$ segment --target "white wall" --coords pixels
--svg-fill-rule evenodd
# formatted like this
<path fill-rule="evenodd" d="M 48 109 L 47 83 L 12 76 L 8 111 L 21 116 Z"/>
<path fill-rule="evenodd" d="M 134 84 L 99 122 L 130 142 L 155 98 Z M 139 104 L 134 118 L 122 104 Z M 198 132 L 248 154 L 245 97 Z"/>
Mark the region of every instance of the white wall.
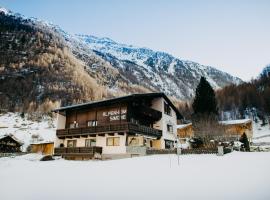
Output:
<path fill-rule="evenodd" d="M 107 134 L 104 135 L 106 136 L 97 136 L 97 140 L 96 146 L 99 146 L 103 148 L 102 150 L 103 154 L 122 154 L 126 153 L 126 134 L 122 135 L 114 134 L 114 136 L 110 136 Z M 120 145 L 118 146 L 106 146 L 106 141 L 107 137 L 119 137 L 120 139 Z"/>
<path fill-rule="evenodd" d="M 66 117 L 58 113 L 57 114 L 57 129 L 65 129 L 66 119 Z"/>
<path fill-rule="evenodd" d="M 164 103 L 165 99 L 163 98 L 157 98 L 152 101 L 152 108 L 162 112 L 162 116 L 161 120 L 156 123 L 153 127 L 157 129 L 162 130 L 161 147 L 161 148 L 165 148 L 165 143 L 164 139 L 175 141 L 176 140 L 177 132 L 177 118 L 176 113 L 171 107 L 171 116 L 164 113 Z M 173 127 L 173 133 L 168 132 L 167 129 L 167 124 L 171 124 Z"/>

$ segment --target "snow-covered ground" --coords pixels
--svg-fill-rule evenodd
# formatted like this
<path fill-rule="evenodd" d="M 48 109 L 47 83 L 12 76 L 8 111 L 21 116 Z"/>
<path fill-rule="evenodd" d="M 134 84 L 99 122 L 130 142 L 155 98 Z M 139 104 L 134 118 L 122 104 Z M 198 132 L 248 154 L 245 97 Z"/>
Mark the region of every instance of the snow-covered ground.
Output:
<path fill-rule="evenodd" d="M 84 199 L 163 199 L 208 199 L 220 200 L 225 199 L 266 200 L 270 199 L 270 175 L 269 171 L 270 167 L 270 153 L 266 152 L 254 152 L 250 153 L 242 152 L 234 152 L 221 157 L 214 155 L 188 155 L 180 156 L 180 166 L 178 164 L 176 155 L 160 155 L 108 161 L 69 161 L 60 159 L 53 161 L 37 161 L 41 157 L 36 154 L 32 154 L 10 158 L 0 158 L 0 199 L 7 200 L 15 200 L 20 199 L 35 200 Z"/>
<path fill-rule="evenodd" d="M 261 122 L 257 123 L 254 123 L 253 121 L 253 141 L 254 145 L 265 146 L 270 146 L 270 125 L 268 124 L 264 126 L 260 126 Z"/>
<path fill-rule="evenodd" d="M 28 116 L 26 114 L 24 118 L 21 117 L 19 113 L 7 113 L 5 114 L 0 114 L 0 136 L 8 134 L 11 134 L 24 143 L 23 148 L 23 150 L 27 150 L 26 149 L 30 143 L 36 141 L 34 140 L 45 141 L 54 141 L 56 132 L 55 125 L 55 119 L 53 119 L 47 116 L 44 116 L 42 120 L 40 122 L 38 121 L 34 121 L 30 120 Z"/>

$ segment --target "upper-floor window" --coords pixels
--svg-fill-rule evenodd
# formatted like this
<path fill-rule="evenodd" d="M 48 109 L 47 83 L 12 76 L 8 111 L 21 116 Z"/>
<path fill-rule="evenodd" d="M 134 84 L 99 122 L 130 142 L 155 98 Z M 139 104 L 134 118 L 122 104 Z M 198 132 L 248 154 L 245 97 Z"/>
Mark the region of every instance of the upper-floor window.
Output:
<path fill-rule="evenodd" d="M 96 146 L 96 139 L 86 139 L 85 142 L 85 147 L 91 147 Z"/>
<path fill-rule="evenodd" d="M 164 113 L 168 115 L 171 115 L 171 109 L 170 105 L 165 102 L 164 103 Z"/>
<path fill-rule="evenodd" d="M 167 132 L 172 133 L 173 133 L 173 125 L 167 124 Z"/>
<path fill-rule="evenodd" d="M 120 137 L 108 137 L 106 143 L 107 146 L 119 146 L 120 144 Z"/>
<path fill-rule="evenodd" d="M 79 127 L 78 123 L 74 122 L 69 124 L 69 128 L 78 128 Z"/>
<path fill-rule="evenodd" d="M 77 141 L 75 140 L 67 140 L 67 147 L 76 147 L 76 145 Z"/>
<path fill-rule="evenodd" d="M 91 120 L 87 122 L 87 125 L 88 127 L 97 126 L 97 121 L 95 120 Z"/>

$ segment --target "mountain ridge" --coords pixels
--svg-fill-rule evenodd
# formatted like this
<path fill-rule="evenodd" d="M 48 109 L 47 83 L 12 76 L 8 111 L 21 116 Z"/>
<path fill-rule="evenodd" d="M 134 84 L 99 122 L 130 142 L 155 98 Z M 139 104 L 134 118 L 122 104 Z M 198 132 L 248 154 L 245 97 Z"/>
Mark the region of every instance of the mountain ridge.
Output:
<path fill-rule="evenodd" d="M 152 83 L 151 87 L 155 89 L 160 88 L 164 90 L 170 95 L 175 96 L 179 98 L 190 99 L 195 91 L 194 85 L 197 85 L 201 76 L 205 76 L 214 88 L 217 89 L 232 83 L 237 84 L 241 83 L 242 80 L 227 73 L 213 67 L 202 65 L 192 61 L 179 59 L 166 52 L 152 50 L 152 49 L 119 43 L 109 38 L 100 38 L 93 36 L 77 34 L 78 39 L 99 55 L 113 66 L 121 71 L 125 70 L 127 65 L 133 65 L 135 71 L 134 73 L 141 74 L 133 79 L 139 79 L 144 76 L 150 79 L 152 79 L 159 84 Z M 171 81 L 166 86 L 166 80 L 170 79 L 176 75 L 176 81 Z M 163 71 L 167 73 L 164 77 L 157 74 Z M 135 69 L 140 67 L 143 68 L 143 72 Z M 169 85 L 174 85 L 173 89 L 169 89 Z M 180 77 L 189 74 L 185 79 Z M 182 84 L 177 84 L 177 81 L 184 83 Z M 175 90 L 179 90 L 179 94 L 176 93 Z M 189 86 L 185 87 L 184 82 Z M 192 80 L 192 84 L 187 84 Z"/>

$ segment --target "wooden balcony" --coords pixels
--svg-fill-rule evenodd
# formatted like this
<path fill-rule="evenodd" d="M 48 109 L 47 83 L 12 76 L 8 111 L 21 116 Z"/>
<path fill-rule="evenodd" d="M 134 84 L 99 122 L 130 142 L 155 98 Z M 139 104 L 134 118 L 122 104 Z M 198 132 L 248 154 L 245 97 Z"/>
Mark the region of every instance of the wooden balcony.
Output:
<path fill-rule="evenodd" d="M 94 156 L 95 152 L 96 153 L 102 154 L 102 147 L 96 147 L 97 146 L 93 147 L 63 147 L 59 147 L 54 149 L 54 154 L 57 155 L 63 155 L 61 156 L 70 155 L 85 155 Z"/>
<path fill-rule="evenodd" d="M 99 126 L 93 127 L 73 128 L 69 129 L 61 129 L 56 131 L 56 134 L 58 138 L 72 137 L 88 135 L 103 134 L 108 133 L 121 132 L 125 132 L 133 134 L 139 134 L 156 137 L 158 138 L 162 136 L 162 131 L 149 127 L 132 123 L 124 123 L 120 124 L 112 124 Z"/>
<path fill-rule="evenodd" d="M 142 105 L 138 106 L 135 106 L 131 108 L 133 113 L 137 116 L 147 117 L 148 118 L 154 120 L 152 121 L 157 121 L 161 119 L 162 117 L 162 112 L 159 111 L 146 106 L 141 106 Z"/>

